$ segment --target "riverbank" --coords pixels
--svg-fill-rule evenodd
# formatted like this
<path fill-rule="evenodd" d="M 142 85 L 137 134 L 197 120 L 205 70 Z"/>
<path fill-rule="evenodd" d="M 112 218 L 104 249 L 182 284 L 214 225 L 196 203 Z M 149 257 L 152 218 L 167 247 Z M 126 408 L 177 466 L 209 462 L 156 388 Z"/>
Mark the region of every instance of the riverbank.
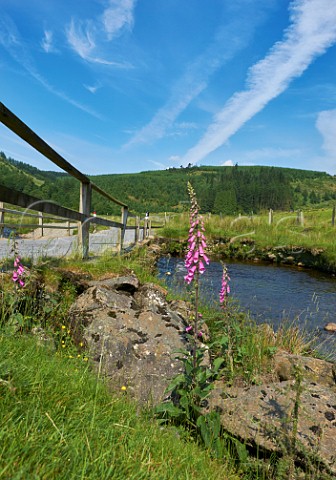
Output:
<path fill-rule="evenodd" d="M 300 268 L 307 268 L 322 271 L 332 275 L 336 275 L 336 227 L 331 224 L 332 209 L 304 211 L 304 217 L 299 217 L 291 212 L 275 212 L 270 225 L 268 214 L 235 217 L 214 215 L 205 215 L 204 220 L 209 254 L 218 258 L 256 262 L 265 262 L 280 265 L 291 265 Z M 167 254 L 183 256 L 186 249 L 189 226 L 188 214 L 173 218 L 159 233 L 158 240 Z"/>
<path fill-rule="evenodd" d="M 278 265 L 287 265 L 296 267 L 302 269 L 312 269 L 335 276 L 336 274 L 336 264 L 333 257 L 328 255 L 328 251 L 322 248 L 314 247 L 286 246 L 259 246 L 253 241 L 247 238 L 239 239 L 232 242 L 232 238 L 212 238 L 208 242 L 208 252 L 214 259 L 221 260 L 234 260 L 258 263 L 264 263 Z M 187 243 L 184 239 L 164 237 L 157 237 L 157 241 L 162 248 L 163 253 L 175 256 L 184 256 L 187 247 Z"/>
<path fill-rule="evenodd" d="M 17 417 L 34 418 L 36 429 L 24 421 L 16 442 L 10 443 L 5 453 L 3 468 L 14 477 L 21 469 L 25 477 L 43 466 L 43 474 L 63 478 L 74 478 L 78 471 L 87 478 L 127 478 L 132 479 L 191 478 L 280 479 L 280 468 L 295 457 L 297 471 L 301 478 L 332 478 L 332 448 L 333 410 L 327 405 L 335 405 L 332 364 L 305 356 L 312 352 L 297 330 L 283 329 L 275 335 L 271 328 L 256 325 L 232 305 L 221 311 L 201 309 L 210 331 L 204 326 L 204 334 L 208 344 L 207 368 L 211 368 L 217 358 L 223 358 L 219 383 L 214 384 L 214 393 L 203 406 L 221 414 L 223 450 L 219 461 L 211 462 L 209 449 L 203 448 L 191 452 L 188 447 L 197 443 L 191 440 L 188 425 L 158 427 L 151 409 L 147 408 L 144 416 L 139 415 L 139 405 L 133 403 L 130 410 L 122 407 L 131 396 L 139 382 L 136 372 L 155 388 L 157 372 L 150 370 L 161 355 L 167 360 L 177 349 L 169 341 L 172 335 L 185 342 L 185 327 L 190 321 L 191 305 L 171 296 L 164 288 L 152 285 L 157 282 L 154 264 L 162 250 L 154 243 L 121 256 L 107 256 L 88 261 L 74 260 L 33 267 L 30 272 L 32 281 L 20 292 L 22 303 L 12 303 L 13 298 L 18 292 L 12 288 L 10 274 L 2 282 L 9 296 L 7 310 L 3 304 L 1 321 L 6 336 L 17 348 L 9 344 L 10 355 L 4 354 L 6 362 L 0 388 L 5 390 L 7 406 L 5 435 L 10 438 L 17 427 Z M 133 377 L 120 379 L 118 392 L 110 392 L 103 399 L 100 395 L 101 381 L 93 377 L 92 383 L 83 372 L 87 365 L 101 377 L 108 361 L 111 368 L 104 378 L 107 383 L 126 369 L 131 356 L 140 370 L 130 369 Z M 309 445 L 290 452 L 284 445 L 302 434 L 315 444 L 319 434 L 320 423 L 330 451 L 321 443 L 315 451 L 306 451 Z M 307 414 L 294 417 L 300 421 L 297 431 L 290 415 L 296 394 L 305 411 L 315 405 L 321 412 L 317 424 L 305 422 Z M 37 328 L 37 337 L 48 363 L 45 368 L 41 358 L 33 359 L 36 348 L 23 346 L 25 336 L 17 334 L 25 330 L 31 339 L 32 327 Z M 252 438 L 255 423 L 267 439 L 271 430 L 284 442 L 271 444 Z M 244 406 L 233 401 L 262 397 L 263 401 L 255 412 L 245 409 L 245 418 L 240 410 Z M 50 367 L 54 357 L 65 360 L 65 367 L 55 364 L 60 374 L 54 376 Z M 278 399 L 281 412 L 278 423 L 273 423 L 272 408 Z M 29 438 L 29 460 L 21 451 Z M 296 366 L 305 374 L 301 383 L 295 375 Z M 231 420 L 247 428 L 237 433 Z M 175 440 L 178 455 L 172 454 L 170 439 Z M 25 375 L 29 369 L 34 378 L 27 379 L 22 372 L 23 362 Z M 12 305 L 26 310 L 11 312 Z M 247 417 L 255 419 L 254 425 L 246 423 Z M 60 457 L 69 459 L 70 464 L 59 462 Z M 115 407 L 117 411 L 115 415 L 105 413 Z M 157 350 L 151 348 L 151 339 L 156 342 Z M 91 392 L 83 388 L 88 382 L 91 386 Z M 152 405 L 154 396 L 148 399 L 147 407 Z M 72 387 L 77 383 L 82 395 Z M 303 477 L 302 464 L 309 476 Z M 55 451 L 55 459 L 49 451 Z M 73 457 L 73 451 L 81 453 Z M 12 407 L 14 402 L 19 412 Z M 284 429 L 282 419 L 287 422 Z"/>

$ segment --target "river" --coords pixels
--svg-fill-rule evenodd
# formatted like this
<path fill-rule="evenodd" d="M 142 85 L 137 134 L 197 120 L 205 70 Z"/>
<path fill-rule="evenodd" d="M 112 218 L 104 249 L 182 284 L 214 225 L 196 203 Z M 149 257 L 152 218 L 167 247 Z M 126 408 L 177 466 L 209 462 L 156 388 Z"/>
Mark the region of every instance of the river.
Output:
<path fill-rule="evenodd" d="M 336 361 L 336 335 L 324 331 L 323 327 L 329 322 L 336 322 L 336 278 L 309 270 L 299 270 L 295 268 L 275 266 L 271 264 L 255 264 L 236 262 L 226 262 L 230 276 L 231 298 L 237 301 L 243 310 L 250 313 L 257 323 L 270 323 L 276 330 L 282 322 L 298 325 L 301 329 L 318 337 L 321 352 L 327 352 Z M 186 291 L 186 286 L 183 278 L 186 273 L 183 259 L 167 256 L 159 259 L 158 264 L 159 277 L 164 278 L 168 287 L 179 293 Z M 200 287 L 202 300 L 209 305 L 219 306 L 219 292 L 221 287 L 222 267 L 220 262 L 212 261 L 201 278 Z"/>

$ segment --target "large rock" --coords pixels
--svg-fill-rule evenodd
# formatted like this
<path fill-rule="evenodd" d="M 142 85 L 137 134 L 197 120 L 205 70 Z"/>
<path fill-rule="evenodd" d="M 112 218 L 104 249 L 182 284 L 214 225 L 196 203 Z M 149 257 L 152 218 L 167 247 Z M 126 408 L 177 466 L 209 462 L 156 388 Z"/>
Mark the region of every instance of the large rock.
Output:
<path fill-rule="evenodd" d="M 327 331 L 336 333 L 336 323 L 334 323 L 330 322 L 326 324 L 324 328 Z"/>
<path fill-rule="evenodd" d="M 294 380 L 295 376 L 295 366 L 299 365 L 302 377 L 307 383 L 314 384 L 314 383 L 329 387 L 334 387 L 336 382 L 336 377 L 335 364 L 316 358 L 290 354 L 288 352 L 281 352 L 276 353 L 273 360 L 274 364 L 273 368 L 275 373 L 280 381 Z"/>
<path fill-rule="evenodd" d="M 170 379 L 181 371 L 182 366 L 175 351 L 185 348 L 185 327 L 188 323 L 186 319 L 172 310 L 166 299 L 166 290 L 151 284 L 146 284 L 140 287 L 136 277 L 129 276 L 90 282 L 90 286 L 77 300 L 70 310 L 71 326 L 78 341 L 85 341 L 98 370 L 107 377 L 111 386 L 119 390 L 123 386 L 127 387 L 126 391 L 140 401 L 155 404 L 162 400 Z"/>
<path fill-rule="evenodd" d="M 137 277 L 132 275 L 133 276 L 122 276 L 110 277 L 95 281 L 91 281 L 87 284 L 90 286 L 94 286 L 105 287 L 105 288 L 123 292 L 126 293 L 134 293 L 139 287 L 139 281 Z"/>
<path fill-rule="evenodd" d="M 80 295 L 70 311 L 71 328 L 78 342 L 85 341 L 97 371 L 107 378 L 111 387 L 119 391 L 124 386 L 127 392 L 142 403 L 158 404 L 164 397 L 164 392 L 171 379 L 182 371 L 183 366 L 176 356 L 176 350 L 186 349 L 185 328 L 189 323 L 191 306 L 181 301 L 167 302 L 166 297 L 167 292 L 162 288 L 149 283 L 140 286 L 137 277 L 133 276 L 110 278 L 97 281 L 88 281 L 86 291 Z M 322 360 L 279 352 L 273 358 L 273 372 L 268 375 L 263 385 L 228 388 L 224 383 L 217 382 L 208 399 L 208 409 L 220 412 L 222 427 L 228 432 L 260 452 L 283 454 L 289 451 L 293 425 L 292 415 L 295 401 L 295 367 L 299 367 L 302 377 L 302 390 L 299 400 L 299 416 L 295 454 L 298 460 L 304 463 L 308 453 L 319 460 L 324 469 L 336 475 L 335 457 L 336 451 L 336 374 L 333 364 Z M 270 338 L 274 335 L 270 328 Z"/>
<path fill-rule="evenodd" d="M 336 475 L 336 388 L 333 367 L 331 363 L 310 358 L 282 354 L 275 363 L 279 366 L 280 359 L 284 362 L 280 368 L 282 380 L 267 384 L 242 388 L 227 388 L 223 383 L 217 382 L 209 398 L 208 410 L 215 410 L 220 413 L 222 427 L 228 432 L 248 445 L 262 451 L 266 451 L 269 456 L 273 451 L 281 455 L 289 452 L 293 428 L 293 414 L 297 388 L 289 365 L 300 365 L 300 370 L 303 376 L 301 387 L 302 391 L 299 396 L 299 407 L 296 449 L 296 458 L 304 463 L 308 457 L 318 459 L 319 465 L 332 475 Z"/>

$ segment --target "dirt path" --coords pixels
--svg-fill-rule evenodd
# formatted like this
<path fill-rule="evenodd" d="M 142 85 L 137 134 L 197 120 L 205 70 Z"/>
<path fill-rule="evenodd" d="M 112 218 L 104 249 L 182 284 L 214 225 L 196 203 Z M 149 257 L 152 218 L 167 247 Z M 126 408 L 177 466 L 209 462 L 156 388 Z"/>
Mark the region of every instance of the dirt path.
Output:
<path fill-rule="evenodd" d="M 42 228 L 37 228 L 33 231 L 26 234 L 20 235 L 20 238 L 28 239 L 55 238 L 65 237 L 72 236 L 75 228 L 79 225 L 76 223 L 71 223 L 69 231 L 69 226 L 67 222 L 62 223 L 50 223 L 43 227 L 43 236 L 42 233 Z"/>
<path fill-rule="evenodd" d="M 43 237 L 36 238 L 32 237 L 28 238 L 23 236 L 16 239 L 16 248 L 18 253 L 23 257 L 28 257 L 35 261 L 44 257 L 61 257 L 70 255 L 78 252 L 78 239 L 76 234 L 71 236 Z M 90 234 L 89 250 L 90 254 L 100 254 L 106 251 L 115 252 L 119 241 L 119 229 L 113 227 L 109 229 Z M 5 238 L 0 238 L 0 258 L 9 258 L 13 257 L 12 247 L 14 243 L 10 240 Z M 124 247 L 131 245 L 134 241 L 134 230 L 129 230 L 125 232 Z M 67 232 L 66 228 L 64 231 Z"/>

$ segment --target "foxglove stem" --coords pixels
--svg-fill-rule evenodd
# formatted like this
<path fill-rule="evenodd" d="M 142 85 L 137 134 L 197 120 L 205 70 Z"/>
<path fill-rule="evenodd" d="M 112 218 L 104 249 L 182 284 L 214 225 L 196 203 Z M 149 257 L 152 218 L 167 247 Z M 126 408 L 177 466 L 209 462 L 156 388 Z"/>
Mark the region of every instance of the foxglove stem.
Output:
<path fill-rule="evenodd" d="M 195 313 L 193 325 L 193 362 L 195 369 L 197 362 L 197 354 L 196 347 L 198 338 L 203 338 L 198 329 L 200 316 L 202 315 L 198 313 L 199 302 L 199 285 L 200 275 L 204 273 L 205 269 L 204 263 L 208 265 L 209 264 L 209 260 L 204 250 L 206 247 L 206 239 L 204 233 L 204 224 L 202 218 L 199 214 L 199 207 L 197 202 L 196 195 L 191 184 L 188 181 L 188 191 L 190 198 L 191 205 L 190 208 L 190 225 L 188 239 L 188 248 L 185 260 L 185 266 L 187 269 L 187 274 L 184 278 L 188 285 L 194 282 L 194 291 Z"/>
<path fill-rule="evenodd" d="M 12 280 L 14 284 L 19 286 L 23 288 L 25 286 L 24 277 L 25 273 L 25 269 L 22 264 L 21 261 L 21 257 L 17 256 L 14 261 L 14 268 L 12 276 Z"/>
<path fill-rule="evenodd" d="M 230 279 L 228 272 L 228 270 L 225 264 L 223 264 L 223 268 L 222 281 L 220 293 L 219 298 L 220 296 L 220 303 L 224 309 L 227 299 L 227 297 L 230 292 L 230 287 L 229 283 Z"/>
<path fill-rule="evenodd" d="M 193 359 L 193 364 L 194 368 L 196 368 L 197 362 L 197 352 L 196 348 L 199 331 L 198 330 L 198 325 L 199 315 L 198 311 L 199 295 L 199 273 L 197 270 L 196 274 L 195 283 L 195 309 L 194 330 L 194 338 Z"/>

